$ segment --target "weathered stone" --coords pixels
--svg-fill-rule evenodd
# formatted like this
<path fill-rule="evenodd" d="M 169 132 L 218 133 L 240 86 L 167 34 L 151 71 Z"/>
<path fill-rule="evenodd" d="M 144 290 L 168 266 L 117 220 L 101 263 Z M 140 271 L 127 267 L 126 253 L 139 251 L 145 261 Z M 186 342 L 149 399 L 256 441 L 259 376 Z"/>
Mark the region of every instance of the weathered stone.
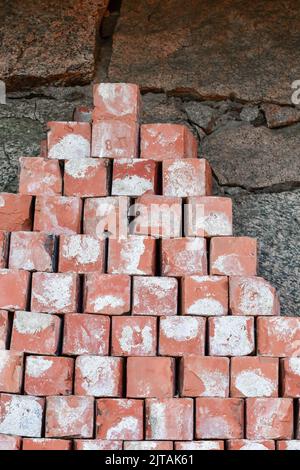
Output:
<path fill-rule="evenodd" d="M 218 114 L 216 110 L 206 105 L 202 104 L 198 102 L 191 101 L 184 104 L 184 108 L 190 121 L 194 123 L 202 129 L 207 133 L 210 133 L 213 129 Z"/>
<path fill-rule="evenodd" d="M 299 280 L 300 276 L 300 234 L 299 230 L 300 218 L 300 190 L 288 192 L 265 194 L 255 194 L 239 196 L 233 198 L 235 235 L 244 235 L 258 237 L 260 250 L 259 263 L 259 273 L 268 280 L 279 290 L 282 314 L 300 316 Z"/>
<path fill-rule="evenodd" d="M 182 106 L 180 98 L 168 97 L 164 94 L 148 93 L 143 95 L 142 120 L 143 123 L 164 122 L 183 122 L 186 118 L 185 114 L 181 108 Z"/>
<path fill-rule="evenodd" d="M 259 108 L 256 106 L 245 106 L 242 110 L 240 114 L 240 117 L 242 121 L 245 121 L 251 123 L 255 122 L 259 117 Z"/>
<path fill-rule="evenodd" d="M 126 0 L 123 4 L 113 43 L 113 53 L 109 71 L 109 81 L 119 80 L 139 83 L 145 89 L 170 91 L 210 99 L 234 96 L 245 101 L 272 101 L 290 105 L 292 92 L 291 83 L 300 78 L 300 20 L 294 0 L 286 0 L 283 7 L 281 2 L 270 0 L 254 0 L 250 2 L 242 2 L 238 0 L 225 0 L 214 2 L 207 0 L 191 0 L 183 5 L 181 0 L 144 0 Z"/>
<path fill-rule="evenodd" d="M 12 2 L 2 0 L 0 7 L 1 16 L 0 29 L 1 46 L 0 57 L 0 78 L 6 82 L 8 90 L 23 89 L 40 84 L 77 84 L 90 82 L 94 75 L 96 47 L 96 37 L 102 17 L 108 5 L 108 0 L 67 0 L 62 2 L 58 0 L 48 0 L 46 7 L 44 2 L 16 0 Z"/>
<path fill-rule="evenodd" d="M 300 110 L 292 107 L 275 105 L 276 104 L 266 104 L 262 105 L 262 111 L 264 111 L 268 127 L 271 128 L 276 128 L 293 124 L 300 121 Z"/>
<path fill-rule="evenodd" d="M 247 189 L 262 188 L 273 186 L 277 189 L 281 186 L 285 187 L 292 186 L 300 180 L 300 160 L 299 156 L 300 140 L 300 125 L 296 124 L 282 129 L 272 130 L 263 126 L 255 127 L 245 122 L 230 122 L 205 138 L 202 143 L 201 152 L 210 162 L 220 185 L 241 186 Z"/>

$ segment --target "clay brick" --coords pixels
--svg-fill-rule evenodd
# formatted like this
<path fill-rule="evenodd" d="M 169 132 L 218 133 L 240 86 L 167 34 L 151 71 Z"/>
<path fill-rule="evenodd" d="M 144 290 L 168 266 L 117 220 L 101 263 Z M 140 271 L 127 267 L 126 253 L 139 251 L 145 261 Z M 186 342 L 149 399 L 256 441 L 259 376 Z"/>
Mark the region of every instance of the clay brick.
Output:
<path fill-rule="evenodd" d="M 185 215 L 186 219 L 185 228 L 185 235 L 188 236 L 209 237 L 224 236 L 228 236 L 232 235 L 232 225 L 233 221 L 232 212 L 232 201 L 230 198 L 209 196 L 211 197 L 192 197 L 188 198 L 185 208 Z"/>
<path fill-rule="evenodd" d="M 207 440 L 203 441 L 189 441 L 175 442 L 175 450 L 202 450 L 200 451 L 207 450 L 216 450 L 220 451 L 224 450 L 224 441 L 219 441 L 221 440 L 212 441 Z"/>
<path fill-rule="evenodd" d="M 20 312 L 15 312 L 11 340 L 11 350 L 23 351 L 28 353 L 52 355 L 57 353 L 58 348 L 60 327 L 61 321 L 59 317 L 52 315 L 32 312 L 18 311 Z"/>
<path fill-rule="evenodd" d="M 225 357 L 204 357 L 193 355 L 182 357 L 180 364 L 180 373 L 179 377 L 180 395 L 184 397 L 205 397 L 205 396 L 226 398 L 229 394 L 229 359 Z"/>
<path fill-rule="evenodd" d="M 32 271 L 52 272 L 55 267 L 56 258 L 55 247 L 55 236 L 50 234 L 35 232 L 15 232 L 11 234 L 9 261 L 9 268 L 14 269 L 22 269 Z"/>
<path fill-rule="evenodd" d="M 81 158 L 70 160 L 65 162 L 64 171 L 64 196 L 70 196 L 87 197 L 108 196 L 108 164 L 107 160 L 90 158 Z"/>
<path fill-rule="evenodd" d="M 0 290 L 1 294 L 0 301 L 0 309 L 15 310 L 20 310 L 25 309 L 27 305 L 28 293 L 30 278 L 30 274 L 26 271 L 10 269 L 0 269 Z"/>
<path fill-rule="evenodd" d="M 293 403 L 292 399 L 286 398 L 248 398 L 246 401 L 246 437 L 251 440 L 262 439 L 291 439 L 293 434 Z"/>
<path fill-rule="evenodd" d="M 177 276 L 179 277 L 192 274 L 205 275 L 207 274 L 207 263 L 206 240 L 203 238 L 178 238 L 174 239 L 163 239 L 161 245 L 162 267 L 162 276 Z"/>
<path fill-rule="evenodd" d="M 108 264 L 108 273 L 117 274 L 142 275 L 154 275 L 156 263 L 155 256 L 155 239 L 150 237 L 134 236 L 130 236 L 126 239 L 121 240 L 109 239 Z"/>
<path fill-rule="evenodd" d="M 212 317 L 208 319 L 209 324 L 209 354 L 217 356 L 243 356 L 252 354 L 255 346 L 254 341 L 254 319 L 251 317 L 238 317 L 226 316 L 224 317 Z"/>
<path fill-rule="evenodd" d="M 83 354 L 100 355 L 108 355 L 109 346 L 110 321 L 109 317 L 87 314 L 67 314 L 64 319 L 63 351 L 63 355 L 79 355 Z"/>
<path fill-rule="evenodd" d="M 27 356 L 26 361 L 24 390 L 26 394 L 37 396 L 64 395 L 68 395 L 72 394 L 73 382 L 73 376 L 74 362 L 72 358 L 43 356 Z"/>
<path fill-rule="evenodd" d="M 243 437 L 244 427 L 244 403 L 242 399 L 236 398 L 205 398 L 196 398 L 196 439 L 238 439 Z"/>
<path fill-rule="evenodd" d="M 63 235 L 60 236 L 59 249 L 59 264 L 58 268 L 59 272 L 67 272 L 84 273 L 96 271 L 100 272 L 104 272 L 105 264 L 105 240 L 89 235 L 71 235 L 69 236 Z"/>
<path fill-rule="evenodd" d="M 55 396 L 47 398 L 46 415 L 46 437 L 71 438 L 71 437 L 84 438 L 89 438 L 93 437 L 94 416 L 94 397 L 70 396 Z"/>
<path fill-rule="evenodd" d="M 131 283 L 130 275 L 122 274 L 110 274 L 90 273 L 85 276 L 84 293 L 84 312 L 112 315 L 120 315 L 130 311 Z"/>
<path fill-rule="evenodd" d="M 224 276 L 185 276 L 182 281 L 182 314 L 187 315 L 216 316 L 228 315 L 228 278 Z"/>
<path fill-rule="evenodd" d="M 115 159 L 113 165 L 112 192 L 112 196 L 140 196 L 146 193 L 155 194 L 157 191 L 157 181 L 158 177 L 157 172 L 157 163 L 151 160 L 131 159 Z"/>
<path fill-rule="evenodd" d="M 91 127 L 89 123 L 83 122 L 54 122 L 54 121 L 47 124 L 49 129 L 47 137 L 48 149 L 48 158 L 67 160 L 86 157 L 90 157 L 91 147 Z"/>
<path fill-rule="evenodd" d="M 74 447 L 76 451 L 85 451 L 116 450 L 122 450 L 122 441 L 118 441 L 106 440 L 98 439 L 86 440 L 88 439 L 82 440 L 76 439 L 74 442 Z"/>
<path fill-rule="evenodd" d="M 255 239 L 248 237 L 216 237 L 211 239 L 210 254 L 210 274 L 234 276 L 234 275 L 243 276 L 255 276 L 257 267 L 257 244 Z"/>
<path fill-rule="evenodd" d="M 230 310 L 233 315 L 249 315 L 260 316 L 267 315 L 271 316 L 280 314 L 280 308 L 279 299 L 275 289 L 267 281 L 260 277 L 250 276 L 234 276 L 229 279 L 230 306 Z"/>
<path fill-rule="evenodd" d="M 34 438 L 36 439 L 24 438 L 23 443 L 22 450 L 29 451 L 67 451 L 71 450 L 72 446 L 72 441 L 64 439 Z"/>
<path fill-rule="evenodd" d="M 44 408 L 44 399 L 30 396 L 13 395 L 5 394 L 0 394 L 0 434 L 9 434 L 28 437 L 40 437 L 42 432 L 42 424 Z"/>
<path fill-rule="evenodd" d="M 173 158 L 169 160 L 164 160 L 162 164 L 163 174 L 163 194 L 166 196 L 188 197 L 195 196 L 202 196 L 211 195 L 212 191 L 212 174 L 210 166 L 207 160 L 194 158 L 182 160 L 174 160 Z"/>
<path fill-rule="evenodd" d="M 6 349 L 7 344 L 8 340 L 9 332 L 9 319 L 8 312 L 6 311 L 0 310 L 0 349 Z"/>
<path fill-rule="evenodd" d="M 229 451 L 240 450 L 252 451 L 261 450 L 265 451 L 268 450 L 275 450 L 275 442 L 272 440 L 256 440 L 237 439 L 233 440 L 229 440 L 227 444 L 227 447 Z"/>
<path fill-rule="evenodd" d="M 22 441 L 23 440 L 19 437 L 6 435 L 0 435 L 0 451 L 16 451 L 21 449 Z"/>
<path fill-rule="evenodd" d="M 93 108 L 88 106 L 79 106 L 75 108 L 73 115 L 73 120 L 77 122 L 83 122 L 92 123 L 92 120 Z"/>
<path fill-rule="evenodd" d="M 262 357 L 236 357 L 231 359 L 231 397 L 278 397 L 278 358 Z"/>
<path fill-rule="evenodd" d="M 166 357 L 129 357 L 127 360 L 127 397 L 132 398 L 149 398 L 153 397 L 158 398 L 162 398 L 173 397 L 175 389 L 175 362 L 174 358 Z"/>
<path fill-rule="evenodd" d="M 153 317 L 118 316 L 112 318 L 112 341 L 111 345 L 112 349 L 112 355 L 119 356 L 156 356 L 157 340 L 157 319 Z"/>
<path fill-rule="evenodd" d="M 138 121 L 139 119 L 139 114 L 141 106 L 141 99 L 138 85 L 126 83 L 101 83 L 95 85 L 93 90 L 94 104 L 93 120 L 120 119 Z"/>
<path fill-rule="evenodd" d="M 81 221 L 82 203 L 81 199 L 76 197 L 54 196 L 38 196 L 36 199 L 34 225 L 34 230 L 46 232 L 58 235 L 64 234 L 68 235 L 80 233 Z"/>
<path fill-rule="evenodd" d="M 19 159 L 20 164 L 19 187 L 19 193 L 21 194 L 45 196 L 46 195 L 62 195 L 62 176 L 59 162 L 55 160 L 50 160 L 39 157 L 23 157 Z"/>
<path fill-rule="evenodd" d="M 166 277 L 165 278 L 161 277 L 134 276 L 133 281 L 133 300 L 132 315 L 147 315 L 160 316 L 177 315 L 178 284 L 178 280 L 176 278 Z"/>
<path fill-rule="evenodd" d="M 7 266 L 8 255 L 9 247 L 9 234 L 6 232 L 0 231 L 0 269 L 6 268 Z"/>
<path fill-rule="evenodd" d="M 300 356 L 300 318 L 292 317 L 259 317 L 257 320 L 257 345 L 258 355 L 267 356 L 283 357 L 290 356 Z"/>
<path fill-rule="evenodd" d="M 205 327 L 206 321 L 204 318 L 188 316 L 169 316 L 160 318 L 159 335 L 159 354 L 161 355 L 180 356 L 192 354 L 204 355 L 205 343 Z"/>
<path fill-rule="evenodd" d="M 173 442 L 171 441 L 125 441 L 124 444 L 124 450 L 130 451 L 151 450 L 157 451 L 162 450 L 173 450 Z"/>
<path fill-rule="evenodd" d="M 84 206 L 84 212 L 83 221 L 84 233 L 87 234 L 99 237 L 105 237 L 109 236 L 113 238 L 121 238 L 122 236 L 126 237 L 128 233 L 128 220 L 129 198 L 124 196 L 119 197 L 91 198 L 86 200 Z"/>
<path fill-rule="evenodd" d="M 78 295 L 78 275 L 71 273 L 33 273 L 32 280 L 32 284 L 31 307 L 32 311 L 40 312 L 59 313 L 72 313 L 77 311 Z"/>
<path fill-rule="evenodd" d="M 282 441 L 277 441 L 277 450 L 300 450 L 300 440 L 280 440 Z"/>
<path fill-rule="evenodd" d="M 0 193 L 0 230 L 5 231 L 25 231 L 31 230 L 32 226 L 32 196 L 22 194 Z"/>
<path fill-rule="evenodd" d="M 40 152 L 39 157 L 46 159 L 48 155 L 48 148 L 47 139 L 42 139 L 40 142 Z"/>
<path fill-rule="evenodd" d="M 119 399 L 107 399 L 105 398 L 97 400 L 96 416 L 96 437 L 100 439 L 115 440 L 143 440 L 143 400 Z"/>
<path fill-rule="evenodd" d="M 17 352 L 16 351 L 0 350 L 0 392 L 13 393 L 20 393 L 21 391 L 23 372 L 23 353 Z"/>
<path fill-rule="evenodd" d="M 197 141 L 189 129 L 184 125 L 164 123 L 162 124 L 157 123 L 155 124 L 143 124 L 141 127 L 141 158 L 163 161 L 162 160 L 188 158 L 197 158 Z"/>
<path fill-rule="evenodd" d="M 138 157 L 138 146 L 139 128 L 137 123 L 130 121 L 112 119 L 103 121 L 97 121 L 93 123 L 92 136 L 92 157 L 105 158 L 134 158 Z"/>
<path fill-rule="evenodd" d="M 188 398 L 170 398 L 160 399 L 153 398 L 145 400 L 146 408 L 146 440 L 193 440 L 193 400 Z"/>
<path fill-rule="evenodd" d="M 132 224 L 133 234 L 146 235 L 156 237 L 160 237 L 169 238 L 180 237 L 182 233 L 182 202 L 180 198 L 146 194 L 136 199 L 134 207 L 131 209 L 135 218 Z"/>
<path fill-rule="evenodd" d="M 77 357 L 75 365 L 75 395 L 91 395 L 99 397 L 121 397 L 122 395 L 123 362 L 122 358 L 112 357 L 91 356 L 86 355 Z"/>
<path fill-rule="evenodd" d="M 280 360 L 281 370 L 281 375 L 282 397 L 300 397 L 300 357 L 291 357 Z"/>

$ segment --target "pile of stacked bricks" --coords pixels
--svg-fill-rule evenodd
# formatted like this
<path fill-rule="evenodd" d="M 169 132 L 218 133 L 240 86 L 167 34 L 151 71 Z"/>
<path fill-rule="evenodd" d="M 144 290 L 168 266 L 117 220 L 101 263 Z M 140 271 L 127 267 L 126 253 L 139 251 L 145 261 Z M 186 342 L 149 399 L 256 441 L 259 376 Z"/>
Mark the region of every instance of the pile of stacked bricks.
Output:
<path fill-rule="evenodd" d="M 1 258 L 0 285 L 0 449 L 49 450 L 123 450 L 300 449 L 299 407 L 300 387 L 300 317 L 281 317 L 278 297 L 273 287 L 257 274 L 257 252 L 256 239 L 232 236 L 232 206 L 230 198 L 212 196 L 212 178 L 209 162 L 197 156 L 197 141 L 188 128 L 178 124 L 146 124 L 139 127 L 140 94 L 137 86 L 130 84 L 98 84 L 94 90 L 93 123 L 86 122 L 86 113 L 78 111 L 78 122 L 50 122 L 47 140 L 39 157 L 20 159 L 19 194 L 1 193 L 0 198 Z"/>

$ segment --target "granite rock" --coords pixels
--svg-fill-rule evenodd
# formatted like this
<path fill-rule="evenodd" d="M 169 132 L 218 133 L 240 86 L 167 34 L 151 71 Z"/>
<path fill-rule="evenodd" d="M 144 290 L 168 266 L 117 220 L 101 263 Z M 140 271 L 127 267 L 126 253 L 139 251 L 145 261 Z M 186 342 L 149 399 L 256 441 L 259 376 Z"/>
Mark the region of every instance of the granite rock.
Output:
<path fill-rule="evenodd" d="M 275 105 L 276 104 L 262 104 L 262 110 L 264 111 L 268 127 L 271 128 L 276 128 L 280 127 L 287 126 L 300 121 L 300 110 L 292 107 Z"/>

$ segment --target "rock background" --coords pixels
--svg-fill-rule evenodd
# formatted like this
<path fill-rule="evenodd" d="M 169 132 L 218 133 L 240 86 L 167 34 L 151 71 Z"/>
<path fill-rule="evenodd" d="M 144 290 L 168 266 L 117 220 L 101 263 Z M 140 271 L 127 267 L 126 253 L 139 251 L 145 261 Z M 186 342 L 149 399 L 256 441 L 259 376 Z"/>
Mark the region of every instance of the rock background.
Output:
<path fill-rule="evenodd" d="M 199 154 L 209 159 L 214 171 L 215 193 L 233 197 L 235 217 L 235 234 L 256 236 L 260 243 L 260 274 L 273 283 L 280 293 L 283 314 L 300 315 L 299 279 L 300 273 L 300 108 L 291 104 L 291 82 L 300 79 L 299 11 L 300 1 L 289 0 L 279 6 L 278 2 L 257 0 L 248 1 L 232 0 L 213 2 L 206 0 L 191 0 L 183 10 L 180 0 L 112 1 L 102 23 L 101 32 L 94 30 L 98 39 L 94 81 L 131 81 L 140 83 L 143 93 L 144 108 L 142 122 L 175 122 L 187 124 L 199 139 Z M 9 93 L 6 105 L 0 106 L 0 190 L 5 191 L 17 191 L 18 157 L 38 155 L 40 142 L 45 135 L 47 121 L 72 119 L 75 106 L 92 104 L 91 85 L 33 87 L 29 79 L 26 86 Z M 82 50 L 82 40 L 79 34 L 76 48 Z"/>

